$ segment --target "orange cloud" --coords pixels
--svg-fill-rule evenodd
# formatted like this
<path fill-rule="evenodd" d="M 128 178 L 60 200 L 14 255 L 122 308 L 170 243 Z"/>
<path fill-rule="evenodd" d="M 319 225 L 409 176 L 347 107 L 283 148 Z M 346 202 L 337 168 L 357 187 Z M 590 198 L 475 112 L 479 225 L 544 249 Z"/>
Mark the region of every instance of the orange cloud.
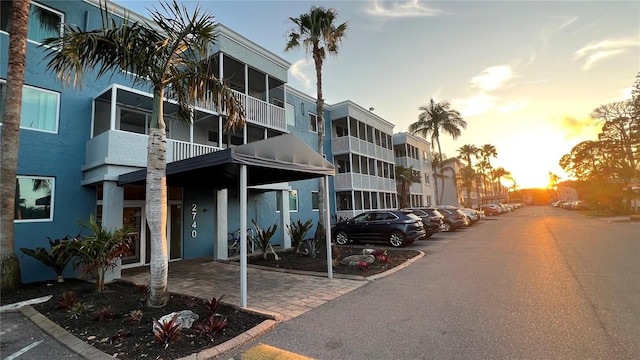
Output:
<path fill-rule="evenodd" d="M 590 118 L 579 119 L 568 115 L 563 115 L 561 119 L 554 121 L 557 127 L 564 135 L 565 140 L 568 140 L 578 138 L 595 138 L 600 131 L 599 126 L 596 126 L 595 122 Z"/>

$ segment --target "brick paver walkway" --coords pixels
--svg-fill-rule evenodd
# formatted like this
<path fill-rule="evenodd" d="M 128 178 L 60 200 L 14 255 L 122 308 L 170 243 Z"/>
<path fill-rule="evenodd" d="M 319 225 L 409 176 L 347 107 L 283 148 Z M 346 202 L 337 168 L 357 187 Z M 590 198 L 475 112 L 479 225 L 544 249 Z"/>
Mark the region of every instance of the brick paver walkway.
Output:
<path fill-rule="evenodd" d="M 282 272 L 271 271 L 247 267 L 247 308 L 278 315 L 282 320 L 288 320 L 353 290 L 365 284 L 366 280 L 356 280 L 304 275 Z M 205 298 L 225 296 L 223 302 L 235 305 L 240 305 L 240 265 L 213 261 L 209 259 L 200 258 L 169 263 L 169 291 Z M 149 271 L 147 266 L 142 268 L 128 269 L 122 271 L 122 279 L 139 284 L 149 284 Z"/>

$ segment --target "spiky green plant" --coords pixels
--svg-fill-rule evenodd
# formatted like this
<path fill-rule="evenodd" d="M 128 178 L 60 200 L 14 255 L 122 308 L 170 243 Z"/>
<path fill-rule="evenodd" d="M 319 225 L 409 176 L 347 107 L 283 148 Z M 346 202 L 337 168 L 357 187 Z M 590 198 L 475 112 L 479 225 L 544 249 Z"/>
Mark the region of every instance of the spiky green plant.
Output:
<path fill-rule="evenodd" d="M 64 282 L 63 272 L 73 255 L 67 250 L 67 244 L 72 239 L 68 236 L 64 238 L 52 240 L 52 239 L 48 237 L 50 248 L 48 251 L 42 247 L 37 247 L 36 249 L 20 248 L 23 253 L 40 261 L 45 265 L 54 270 L 57 276 L 57 282 Z"/>
<path fill-rule="evenodd" d="M 252 222 L 256 230 L 258 241 L 258 245 L 261 251 L 262 251 L 262 255 L 265 260 L 267 259 L 267 253 L 269 249 L 270 245 L 270 241 L 277 229 L 277 223 L 275 223 L 271 226 L 266 229 L 261 229 L 255 220 L 252 219 Z"/>
<path fill-rule="evenodd" d="M 311 219 L 309 219 L 303 223 L 300 219 L 295 221 L 291 221 L 290 225 L 286 225 L 287 232 L 291 238 L 291 244 L 297 253 L 300 251 L 300 246 L 312 227 L 313 223 Z"/>
<path fill-rule="evenodd" d="M 105 276 L 108 271 L 117 265 L 117 260 L 122 257 L 132 254 L 131 241 L 129 235 L 132 231 L 128 228 L 124 228 L 112 232 L 97 223 L 94 216 L 90 215 L 89 222 L 79 224 L 93 232 L 81 239 L 74 239 L 66 245 L 69 252 L 76 257 L 74 264 L 75 269 L 82 265 L 83 272 L 95 276 L 98 291 L 103 291 L 105 288 Z"/>

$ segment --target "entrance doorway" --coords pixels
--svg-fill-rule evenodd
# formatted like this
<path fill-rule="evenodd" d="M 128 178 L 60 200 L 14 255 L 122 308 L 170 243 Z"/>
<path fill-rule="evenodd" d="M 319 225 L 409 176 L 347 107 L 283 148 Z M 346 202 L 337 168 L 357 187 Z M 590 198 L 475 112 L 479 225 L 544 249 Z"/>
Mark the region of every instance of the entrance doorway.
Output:
<path fill-rule="evenodd" d="M 150 230 L 146 223 L 145 213 L 143 204 L 128 204 L 125 200 L 125 205 L 123 209 L 123 226 L 129 226 L 132 230 L 132 238 L 133 242 L 132 247 L 134 253 L 130 256 L 122 258 L 122 267 L 127 268 L 145 265 L 149 264 L 151 260 L 151 249 Z M 169 261 L 182 259 L 183 250 L 182 231 L 183 215 L 181 203 L 173 203 L 168 205 L 167 237 L 169 257 Z"/>

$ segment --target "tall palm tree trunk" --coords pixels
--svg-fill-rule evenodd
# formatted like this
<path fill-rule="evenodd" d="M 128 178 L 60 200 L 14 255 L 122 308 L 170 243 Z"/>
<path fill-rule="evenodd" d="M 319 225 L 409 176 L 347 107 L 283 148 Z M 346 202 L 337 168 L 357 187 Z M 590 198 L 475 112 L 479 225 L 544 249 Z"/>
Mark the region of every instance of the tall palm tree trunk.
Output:
<path fill-rule="evenodd" d="M 29 10 L 30 6 L 30 0 L 14 0 L 12 6 L 11 24 L 10 33 L 6 89 L 0 150 L 0 252 L 0 290 L 15 289 L 21 282 L 21 273 L 18 259 L 14 251 L 14 221 L 16 201 L 16 187 L 21 109 L 26 57 L 26 50 Z"/>
<path fill-rule="evenodd" d="M 443 165 L 444 159 L 442 159 L 442 155 L 441 146 L 439 139 L 439 136 L 436 136 L 436 141 L 438 148 L 440 166 L 438 170 L 439 170 L 440 180 L 441 181 L 440 196 L 438 200 L 437 198 L 437 205 L 441 205 L 443 200 L 444 190 L 444 182 Z"/>
<path fill-rule="evenodd" d="M 314 49 L 313 55 L 316 73 L 317 98 L 316 102 L 317 122 L 318 144 L 317 142 L 318 152 L 322 157 L 324 154 L 323 150 L 324 136 L 324 103 L 322 87 L 322 68 L 323 60 L 316 49 Z M 324 226 L 325 210 L 324 195 L 326 190 L 324 187 L 324 178 L 320 177 L 318 180 L 318 194 L 319 224 Z"/>
<path fill-rule="evenodd" d="M 165 125 L 163 118 L 163 105 L 164 89 L 154 89 L 154 111 L 151 119 L 148 147 L 148 155 L 146 188 L 146 216 L 151 238 L 150 285 L 150 295 L 148 301 L 148 307 L 164 307 L 168 300 L 168 253 L 166 233 L 167 209 L 166 162 L 167 143 Z"/>

